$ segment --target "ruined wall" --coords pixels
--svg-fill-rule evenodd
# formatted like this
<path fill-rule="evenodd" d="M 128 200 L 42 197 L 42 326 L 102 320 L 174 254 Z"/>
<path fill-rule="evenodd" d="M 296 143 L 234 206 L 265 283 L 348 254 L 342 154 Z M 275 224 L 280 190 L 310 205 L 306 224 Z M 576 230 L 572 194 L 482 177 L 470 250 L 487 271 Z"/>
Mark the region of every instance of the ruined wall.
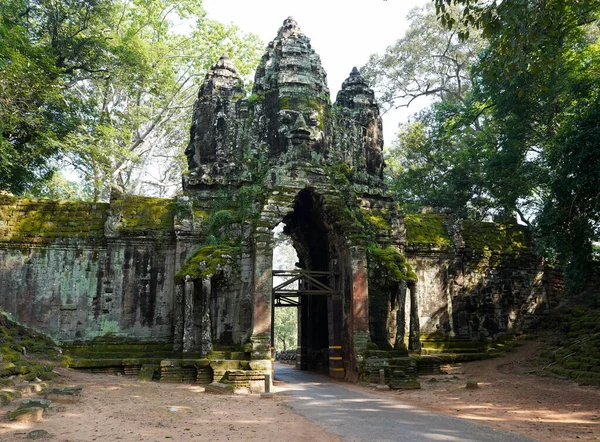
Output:
<path fill-rule="evenodd" d="M 548 313 L 548 302 L 542 280 L 543 272 L 534 251 L 533 239 L 526 228 L 513 222 L 499 223 L 466 221 L 458 225 L 448 216 L 439 214 L 412 214 L 405 217 L 407 236 L 406 257 L 419 278 L 419 309 L 421 332 L 425 338 L 431 334 L 449 337 L 474 339 L 495 338 L 503 334 L 522 330 L 524 326 L 533 316 Z"/>
<path fill-rule="evenodd" d="M 88 340 L 108 334 L 143 340 L 169 341 L 172 334 L 172 320 L 173 276 L 175 272 L 175 249 L 172 212 L 169 200 L 138 197 L 115 199 L 110 204 L 18 199 L 14 197 L 0 196 L 0 305 L 17 321 L 44 332 L 61 342 Z"/>

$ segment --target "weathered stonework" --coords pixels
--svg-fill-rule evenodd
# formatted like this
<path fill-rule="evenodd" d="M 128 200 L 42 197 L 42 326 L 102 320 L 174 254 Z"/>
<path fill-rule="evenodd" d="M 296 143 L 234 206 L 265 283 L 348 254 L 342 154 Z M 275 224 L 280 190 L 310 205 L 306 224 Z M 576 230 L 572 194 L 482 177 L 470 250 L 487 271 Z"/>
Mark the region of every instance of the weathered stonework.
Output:
<path fill-rule="evenodd" d="M 529 315 L 541 312 L 547 304 L 541 275 L 528 233 L 521 226 L 486 223 L 455 223 L 450 216 L 432 213 L 403 215 L 383 184 L 383 138 L 378 106 L 372 91 L 354 67 L 332 104 L 320 59 L 293 19 L 288 18 L 267 48 L 257 70 L 251 96 L 245 95 L 242 80 L 230 59 L 223 55 L 207 74 L 195 105 L 187 153 L 188 169 L 183 178 L 184 195 L 173 200 L 113 195 L 109 204 L 67 203 L 0 197 L 0 305 L 18 321 L 50 335 L 78 356 L 73 366 L 138 375 L 143 368 L 162 381 L 226 382 L 259 390 L 265 373 L 272 368 L 273 269 L 274 228 L 282 222 L 298 254 L 300 267 L 316 276 L 299 281 L 299 351 L 295 363 L 301 368 L 327 371 L 332 377 L 354 380 L 371 377 L 380 363 L 369 358 L 390 359 L 386 374 L 394 385 L 413 386 L 406 373 L 416 371 L 420 364 L 405 358 L 409 352 L 432 351 L 443 343 L 493 338 L 520 330 Z M 421 364 L 437 366 L 433 358 Z"/>

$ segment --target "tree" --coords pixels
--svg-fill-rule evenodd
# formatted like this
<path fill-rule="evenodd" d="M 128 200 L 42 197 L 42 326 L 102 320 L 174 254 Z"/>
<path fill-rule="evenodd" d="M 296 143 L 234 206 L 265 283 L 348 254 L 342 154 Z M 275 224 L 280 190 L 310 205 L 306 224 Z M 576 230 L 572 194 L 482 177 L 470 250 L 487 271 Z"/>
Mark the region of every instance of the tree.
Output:
<path fill-rule="evenodd" d="M 37 43 L 38 38 L 32 28 L 32 10 L 24 0 L 8 0 L 2 4 L 0 11 L 0 188 L 9 190 L 15 193 L 23 192 L 36 181 L 50 176 L 51 168 L 48 160 L 58 153 L 58 141 L 77 126 L 77 118 L 62 95 L 66 83 L 60 78 L 62 70 L 57 64 L 56 56 L 49 49 L 47 45 Z"/>
<path fill-rule="evenodd" d="M 458 23 L 448 17 L 448 4 L 464 6 L 460 20 L 480 29 L 489 42 L 481 60 L 476 67 L 475 72 L 479 100 L 489 104 L 491 117 L 500 130 L 495 151 L 486 164 L 489 190 L 507 210 L 518 210 L 526 201 L 540 234 L 541 244 L 551 252 L 556 252 L 560 263 L 566 265 L 566 284 L 572 294 L 584 288 L 594 263 L 593 243 L 599 239 L 598 220 L 600 214 L 596 192 L 588 190 L 597 186 L 599 145 L 597 135 L 600 77 L 597 67 L 599 34 L 600 1 L 578 0 L 567 2 L 560 0 L 510 0 L 486 2 L 479 0 L 436 0 L 437 11 L 443 23 L 450 29 Z"/>
<path fill-rule="evenodd" d="M 387 182 L 406 211 L 417 211 L 420 207 L 427 206 L 450 209 L 455 215 L 463 218 L 482 219 L 494 211 L 495 203 L 486 187 L 485 171 L 482 166 L 488 157 L 492 126 L 482 125 L 483 116 L 473 117 L 475 103 L 468 101 L 453 104 L 443 101 L 433 104 L 417 116 L 414 122 L 401 125 L 397 138 L 386 154 L 386 162 L 388 166 Z"/>
<path fill-rule="evenodd" d="M 41 91 L 53 90 L 62 113 L 50 108 L 47 124 L 28 125 L 27 135 L 39 138 L 44 132 L 50 135 L 38 143 L 41 164 L 48 169 L 47 159 L 59 153 L 70 163 L 91 186 L 91 199 L 106 199 L 111 184 L 115 184 L 130 192 L 148 191 L 150 185 L 157 189 L 154 193 L 165 194 L 169 179 L 181 175 L 182 153 L 187 137 L 190 111 L 196 91 L 206 69 L 224 52 L 229 52 L 244 75 L 258 62 L 261 44 L 256 37 L 241 33 L 235 26 L 225 26 L 207 19 L 198 2 L 166 0 L 30 0 L 10 0 L 8 24 L 22 33 L 7 51 L 2 68 L 15 66 L 20 52 L 15 46 L 22 42 L 32 53 L 40 55 L 46 65 L 34 60 L 46 82 L 55 88 L 39 87 Z M 28 145 L 11 134 L 26 120 L 27 114 L 4 126 L 3 158 L 13 156 L 7 147 Z M 31 108 L 37 120 L 52 103 L 46 96 L 31 98 L 41 104 Z M 31 75 L 27 70 L 14 67 L 15 84 L 26 84 Z M 19 191 L 31 186 L 39 173 L 26 182 L 12 186 Z M 190 28 L 186 33 L 177 32 L 182 26 Z M 161 160 L 150 160 L 154 156 L 160 156 Z"/>
<path fill-rule="evenodd" d="M 548 188 L 539 219 L 539 227 L 547 247 L 556 251 L 561 262 L 566 263 L 567 281 L 569 291 L 574 293 L 585 289 L 585 276 L 590 274 L 598 257 L 594 252 L 594 243 L 600 240 L 600 146 L 600 38 L 596 43 L 588 46 L 585 50 L 573 55 L 571 59 L 570 75 L 567 79 L 569 102 L 559 126 L 556 134 L 549 146 L 547 160 L 550 176 Z"/>
<path fill-rule="evenodd" d="M 363 71 L 378 93 L 378 99 L 390 106 L 409 106 L 415 99 L 425 96 L 434 99 L 434 103 L 426 110 L 415 116 L 413 122 L 401 125 L 398 137 L 386 153 L 388 183 L 403 205 L 405 210 L 415 210 L 421 206 L 432 206 L 449 208 L 459 215 L 480 218 L 488 213 L 491 203 L 483 185 L 484 181 L 483 172 L 472 164 L 480 164 L 487 149 L 479 147 L 483 137 L 481 123 L 483 110 L 473 98 L 471 69 L 484 45 L 476 31 L 468 27 L 450 30 L 438 22 L 433 6 L 414 9 L 409 15 L 410 25 L 405 35 L 381 55 L 373 54 Z M 460 39 L 466 33 L 472 36 L 467 42 Z M 455 7 L 452 11 L 457 18 L 460 11 Z"/>
<path fill-rule="evenodd" d="M 281 343 L 282 347 L 282 350 L 293 349 L 297 348 L 298 328 L 298 309 L 293 307 L 283 307 L 279 308 L 275 308 L 275 338 L 277 343 Z"/>
<path fill-rule="evenodd" d="M 566 2 L 559 0 L 435 0 L 436 10 L 441 26 L 457 35 L 466 44 L 475 35 L 477 44 L 484 38 L 484 47 L 470 70 L 471 87 L 459 102 L 446 94 L 408 125 L 404 125 L 387 161 L 393 165 L 391 180 L 393 189 L 409 203 L 404 205 L 410 210 L 420 203 L 448 207 L 461 216 L 476 218 L 497 212 L 516 213 L 537 231 L 540 245 L 548 256 L 566 266 L 567 287 L 573 292 L 581 290 L 598 259 L 593 246 L 599 242 L 598 171 L 598 123 L 600 77 L 598 56 L 600 0 L 577 0 Z"/>
<path fill-rule="evenodd" d="M 413 9 L 407 17 L 410 22 L 409 28 L 404 36 L 388 47 L 383 55 L 372 54 L 367 65 L 360 70 L 363 74 L 374 86 L 380 102 L 390 106 L 408 106 L 418 97 L 427 97 L 439 99 L 449 102 L 463 102 L 471 86 L 470 68 L 477 58 L 477 54 L 482 48 L 482 42 L 477 32 L 467 27 L 449 29 L 441 25 L 437 20 L 433 5 Z M 460 36 L 467 32 L 472 36 L 468 41 L 461 41 Z M 451 8 L 447 10 L 458 17 L 459 13 L 458 8 Z"/>

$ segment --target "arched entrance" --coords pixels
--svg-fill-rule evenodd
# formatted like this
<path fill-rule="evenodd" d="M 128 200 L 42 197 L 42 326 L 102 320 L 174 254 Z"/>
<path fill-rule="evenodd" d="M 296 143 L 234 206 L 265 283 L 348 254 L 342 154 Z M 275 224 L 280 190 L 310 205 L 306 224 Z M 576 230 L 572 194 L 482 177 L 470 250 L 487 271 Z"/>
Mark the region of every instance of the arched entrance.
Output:
<path fill-rule="evenodd" d="M 297 270 L 273 268 L 273 277 L 279 277 L 281 282 L 273 287 L 273 308 L 295 306 L 299 309 L 298 320 L 298 341 L 297 368 L 328 373 L 333 377 L 343 378 L 345 374 L 342 339 L 342 292 L 339 286 L 340 262 L 339 251 L 336 245 L 336 234 L 332 226 L 327 224 L 321 199 L 313 189 L 304 189 L 298 193 L 294 201 L 293 210 L 283 218 L 284 232 L 290 236 L 298 257 Z"/>

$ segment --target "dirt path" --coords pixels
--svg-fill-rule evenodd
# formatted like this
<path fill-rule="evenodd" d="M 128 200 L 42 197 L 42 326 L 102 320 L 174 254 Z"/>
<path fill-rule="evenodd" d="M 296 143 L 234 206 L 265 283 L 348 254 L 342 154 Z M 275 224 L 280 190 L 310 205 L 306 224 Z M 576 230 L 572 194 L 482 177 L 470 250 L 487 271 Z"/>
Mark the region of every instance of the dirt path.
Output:
<path fill-rule="evenodd" d="M 542 441 L 600 440 L 600 389 L 589 386 L 580 386 L 573 382 L 526 373 L 541 369 L 537 364 L 537 356 L 544 342 L 525 342 L 514 351 L 501 358 L 443 367 L 447 375 L 421 378 L 422 390 L 394 393 L 400 400 L 440 412 L 474 420 L 492 427 L 512 431 Z M 480 388 L 471 391 L 465 388 L 467 379 L 477 381 Z"/>
<path fill-rule="evenodd" d="M 181 384 L 142 383 L 134 379 L 114 376 L 86 374 L 61 370 L 63 383 L 70 385 L 80 385 L 84 387 L 79 403 L 68 404 L 44 413 L 44 422 L 20 425 L 9 421 L 5 415 L 10 406 L 0 409 L 0 441 L 25 441 L 27 433 L 35 429 L 43 429 L 54 435 L 52 442 L 113 441 L 163 441 L 167 440 L 240 441 L 324 441 L 331 442 L 339 440 L 285 407 L 282 399 L 262 399 L 257 395 L 216 395 L 205 393 L 201 386 Z"/>
<path fill-rule="evenodd" d="M 94 375 L 60 370 L 62 384 L 84 386 L 80 402 L 61 406 L 45 413 L 43 423 L 19 424 L 8 421 L 5 415 L 14 405 L 0 408 L 0 441 L 25 441 L 27 432 L 42 428 L 55 436 L 50 440 L 57 442 L 110 441 L 217 440 L 224 441 L 336 441 L 340 440 L 285 407 L 285 397 L 261 400 L 258 395 L 243 395 L 223 396 L 204 393 L 201 386 L 181 384 L 142 383 L 130 378 L 102 375 Z M 422 390 L 379 393 L 414 405 L 473 420 L 492 427 L 508 430 L 542 441 L 600 440 L 600 389 L 580 386 L 572 382 L 526 374 L 536 369 L 535 358 L 543 342 L 527 342 L 515 352 L 501 358 L 447 367 L 448 374 L 422 378 Z M 464 388 L 467 380 L 476 380 L 481 388 L 472 391 Z"/>

